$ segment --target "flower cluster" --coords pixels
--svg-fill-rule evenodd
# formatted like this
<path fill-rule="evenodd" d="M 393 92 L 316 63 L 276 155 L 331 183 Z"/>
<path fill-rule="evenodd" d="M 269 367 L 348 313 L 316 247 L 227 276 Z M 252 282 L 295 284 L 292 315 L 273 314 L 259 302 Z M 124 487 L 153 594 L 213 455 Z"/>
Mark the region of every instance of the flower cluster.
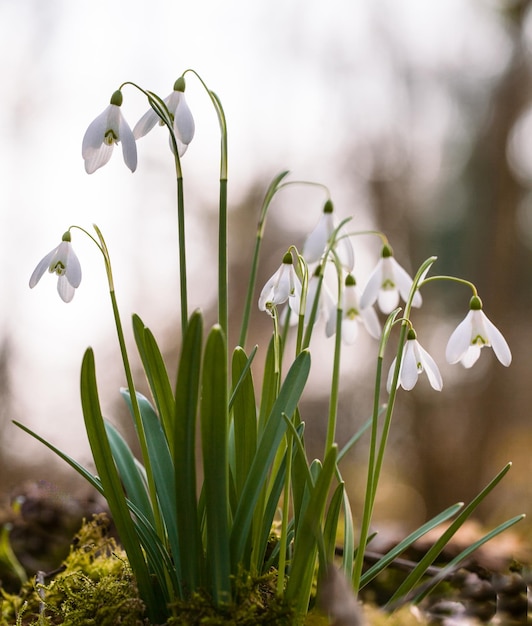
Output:
<path fill-rule="evenodd" d="M 164 119 L 154 108 L 150 108 L 141 118 L 132 130 L 122 114 L 121 107 L 123 100 L 122 90 L 118 89 L 112 96 L 108 106 L 88 127 L 82 142 L 82 155 L 87 173 L 91 174 L 104 165 L 110 160 L 115 145 L 121 142 L 124 161 L 128 168 L 134 173 L 137 165 L 137 155 L 136 140 L 144 136 L 159 122 L 163 125 Z M 174 138 L 176 143 L 179 156 L 183 155 L 194 136 L 195 128 L 194 120 L 185 98 L 185 79 L 181 76 L 175 83 L 172 93 L 163 100 L 164 106 L 172 124 L 170 139 L 170 147 L 174 151 Z"/>
<path fill-rule="evenodd" d="M 272 313 L 274 308 L 288 301 L 291 311 L 297 316 L 301 313 L 305 326 L 324 316 L 326 336 L 331 337 L 337 332 L 339 314 L 342 341 L 347 344 L 355 343 L 361 326 L 372 338 L 379 339 L 381 328 L 374 305 L 386 316 L 396 310 L 401 300 L 413 307 L 421 307 L 422 299 L 419 289 L 425 276 L 421 276 L 414 287 L 414 280 L 397 261 L 389 244 L 384 242 L 380 258 L 360 294 L 353 273 L 355 258 L 350 238 L 343 224 L 338 225 L 334 217 L 332 201 L 328 200 L 316 226 L 308 236 L 303 247 L 303 258 L 307 268 L 315 267 L 307 285 L 305 297 L 305 311 L 301 310 L 300 300 L 303 296 L 303 283 L 293 264 L 292 255 L 287 252 L 280 267 L 267 282 L 260 295 L 258 308 Z M 499 361 L 506 367 L 511 363 L 511 351 L 504 337 L 483 312 L 481 301 L 473 286 L 474 295 L 471 299 L 469 312 L 450 337 L 446 349 L 446 360 L 451 364 L 460 362 L 467 369 L 478 360 L 482 347 L 492 347 Z M 414 387 L 420 374 L 425 372 L 432 388 L 440 392 L 443 385 L 442 376 L 435 361 L 419 342 L 410 320 L 400 319 L 409 326 L 404 345 L 399 355 L 394 358 L 388 373 L 387 388 L 389 393 L 395 378 L 397 386 L 409 391 Z M 346 275 L 336 301 L 322 278 L 326 260 L 333 260 L 339 275 Z M 397 359 L 401 362 L 396 374 Z"/>
<path fill-rule="evenodd" d="M 174 139 L 179 157 L 183 156 L 195 133 L 195 123 L 185 98 L 185 80 L 183 75 L 174 82 L 173 92 L 162 101 L 163 107 L 159 106 L 151 93 L 151 100 L 157 107 L 150 108 L 140 119 L 132 130 L 122 114 L 121 108 L 123 100 L 123 95 L 121 89 L 114 92 L 107 108 L 89 124 L 82 141 L 82 155 L 87 173 L 91 174 L 106 164 L 111 158 L 114 146 L 120 143 L 125 164 L 133 173 L 137 166 L 137 153 L 136 140 L 147 134 L 158 122 L 162 125 L 166 120 L 165 112 L 171 124 L 170 133 L 170 148 L 174 151 Z M 72 247 L 70 230 L 63 235 L 62 242 L 41 260 L 30 277 L 29 285 L 32 289 L 39 281 L 47 269 L 59 276 L 57 286 L 59 294 L 64 302 L 69 302 L 73 299 L 75 290 L 81 283 L 81 269 L 79 261 Z"/>

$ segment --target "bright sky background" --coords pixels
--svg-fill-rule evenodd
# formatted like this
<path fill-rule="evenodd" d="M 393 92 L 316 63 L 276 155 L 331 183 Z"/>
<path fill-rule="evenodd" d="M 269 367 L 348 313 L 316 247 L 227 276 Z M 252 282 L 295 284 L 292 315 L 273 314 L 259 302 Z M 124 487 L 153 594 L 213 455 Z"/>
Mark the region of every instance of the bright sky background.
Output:
<path fill-rule="evenodd" d="M 0 106 L 0 232 L 4 271 L 0 274 L 1 324 L 10 341 L 15 364 L 13 416 L 59 444 L 66 433 L 73 450 L 85 445 L 78 391 L 79 368 L 84 348 L 95 346 L 97 362 L 116 358 L 104 271 L 96 248 L 76 233 L 73 241 L 83 266 L 83 282 L 71 305 L 62 304 L 55 290 L 55 280 L 46 275 L 33 292 L 26 284 L 37 261 L 56 245 L 67 226 L 98 224 L 105 234 L 114 263 L 118 296 L 127 326 L 131 312 L 136 311 L 156 330 L 164 328 L 164 311 L 176 305 L 174 190 L 172 167 L 163 130 L 139 141 L 139 167 L 132 176 L 117 152 L 107 166 L 88 177 L 81 158 L 81 140 L 89 122 L 106 107 L 115 88 L 128 79 L 165 97 L 182 71 L 193 67 L 220 97 L 228 117 L 230 198 L 234 203 L 257 178 L 267 181 L 280 171 L 289 168 L 297 177 L 329 184 L 340 214 L 356 214 L 364 225 L 370 218 L 363 193 L 355 207 L 344 204 L 352 201 L 352 180 L 347 193 L 343 158 L 355 141 L 363 144 L 388 133 L 408 133 L 423 162 L 419 178 L 431 183 L 441 170 L 441 137 L 461 122 L 438 84 L 438 72 L 456 72 L 458 81 L 474 77 L 481 87 L 503 69 L 508 48 L 504 32 L 497 27 L 490 3 L 472 0 L 241 0 L 184 2 L 179 0 L 0 0 L 0 70 L 3 91 Z M 187 98 L 196 120 L 197 135 L 182 162 L 190 207 L 217 202 L 218 137 L 216 119 L 198 82 L 188 77 Z M 401 50 L 405 67 L 413 66 L 420 77 L 434 72 L 433 89 L 420 93 L 419 110 L 409 107 L 404 91 L 405 75 L 398 75 L 394 57 Z M 313 206 L 292 209 L 286 216 L 288 229 L 310 229 L 320 215 L 322 197 Z M 123 112 L 132 126 L 147 107 L 138 91 L 125 88 Z M 190 263 L 190 272 L 205 271 L 201 223 L 191 218 L 189 232 L 196 242 L 198 255 Z M 29 441 L 9 424 L 2 430 L 12 453 L 26 458 Z M 208 303 L 209 294 L 200 281 L 192 305 Z M 116 393 L 102 381 L 103 405 L 113 406 L 106 394 Z M 361 178 L 369 163 L 358 163 Z"/>

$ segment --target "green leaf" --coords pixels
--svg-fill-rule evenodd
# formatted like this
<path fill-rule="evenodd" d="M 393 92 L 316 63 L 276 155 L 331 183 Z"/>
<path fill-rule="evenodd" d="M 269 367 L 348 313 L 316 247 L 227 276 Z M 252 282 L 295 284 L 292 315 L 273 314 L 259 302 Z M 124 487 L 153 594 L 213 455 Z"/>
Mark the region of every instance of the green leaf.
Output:
<path fill-rule="evenodd" d="M 325 556 L 327 560 L 327 563 L 332 563 L 334 558 L 338 531 L 339 519 L 342 506 L 344 499 L 345 484 L 342 482 L 337 485 L 329 504 L 327 512 L 323 535 L 324 537 Z"/>
<path fill-rule="evenodd" d="M 298 356 L 290 368 L 262 432 L 254 459 L 249 471 L 234 518 L 231 534 L 231 562 L 235 574 L 238 564 L 242 561 L 244 549 L 250 529 L 253 514 L 271 465 L 287 428 L 286 422 L 282 417 L 283 413 L 287 415 L 292 415 L 296 409 L 307 380 L 310 368 L 310 354 L 306 351 L 302 351 Z"/>
<path fill-rule="evenodd" d="M 257 419 L 254 387 L 253 380 L 249 366 L 250 362 L 242 348 L 238 347 L 234 350 L 232 362 L 232 372 L 234 392 L 233 415 L 234 455 L 235 464 L 234 479 L 237 499 L 239 498 L 255 454 L 257 443 Z"/>
<path fill-rule="evenodd" d="M 318 471 L 319 466 L 314 464 L 311 468 L 315 481 L 311 494 L 295 537 L 293 557 L 286 592 L 286 600 L 295 603 L 297 614 L 306 614 L 311 591 L 318 548 L 320 543 L 323 552 L 323 532 L 321 527 L 330 487 L 336 469 L 337 455 L 337 447 L 335 443 L 329 451 L 326 457 L 322 468 Z"/>
<path fill-rule="evenodd" d="M 202 582 L 201 574 L 203 570 L 203 549 L 199 525 L 196 476 L 196 426 L 200 380 L 203 330 L 202 314 L 197 311 L 191 315 L 183 340 L 176 383 L 174 428 L 173 432 L 176 498 L 180 508 L 177 514 L 178 534 L 182 559 L 182 573 L 185 585 L 192 590 L 196 590 Z"/>
<path fill-rule="evenodd" d="M 154 588 L 150 574 L 133 521 L 132 521 L 118 472 L 114 462 L 100 407 L 97 386 L 93 351 L 89 348 L 85 353 L 82 364 L 81 377 L 81 400 L 86 429 L 94 460 L 106 499 L 112 516 L 129 561 L 136 578 L 140 595 L 146 603 L 151 618 L 154 622 L 166 615 L 166 610 L 159 607 L 160 595 Z"/>
<path fill-rule="evenodd" d="M 122 436 L 118 431 L 109 421 L 105 420 L 105 426 L 114 459 L 118 469 L 128 499 L 132 502 L 140 509 L 151 525 L 155 527 L 155 520 L 145 481 L 138 464 L 129 446 Z"/>
<path fill-rule="evenodd" d="M 502 479 L 510 469 L 512 463 L 508 463 L 497 475 L 462 511 L 454 521 L 443 533 L 440 537 L 424 556 L 395 592 L 389 602 L 392 603 L 408 593 L 414 587 L 424 574 L 426 570 L 434 561 L 441 552 L 445 546 L 456 532 L 484 499 Z"/>
<path fill-rule="evenodd" d="M 201 404 L 200 410 L 204 479 L 203 484 L 205 499 L 207 546 L 207 570 L 211 577 L 211 587 L 213 599 L 217 606 L 224 605 L 230 602 L 231 592 L 229 545 L 229 463 L 228 454 L 227 355 L 224 336 L 221 327 L 217 325 L 212 328 L 207 339 L 203 364 Z"/>
<path fill-rule="evenodd" d="M 279 375 L 275 370 L 275 337 L 272 335 L 267 351 L 264 366 L 264 370 L 260 403 L 259 420 L 259 437 L 264 429 L 268 416 L 270 415 L 277 396 L 279 384 Z"/>
<path fill-rule="evenodd" d="M 154 528 L 135 504 L 128 500 L 127 504 L 135 519 L 134 524 L 146 553 L 151 569 L 159 580 L 165 580 L 169 576 L 177 593 L 178 586 L 172 561 L 166 549 L 162 544 Z M 30 429 L 19 422 L 13 421 L 13 423 L 47 447 L 77 472 L 105 498 L 105 493 L 100 479 L 68 455 Z M 165 593 L 164 604 L 170 602 L 171 597 L 170 593 Z"/>
<path fill-rule="evenodd" d="M 147 379 L 169 444 L 172 450 L 171 439 L 173 431 L 172 425 L 175 409 L 174 397 L 165 364 L 161 353 L 155 338 L 151 331 L 145 326 L 138 315 L 133 315 L 133 323 L 134 335 Z"/>
<path fill-rule="evenodd" d="M 142 421 L 146 436 L 149 457 L 152 468 L 157 495 L 157 500 L 165 527 L 178 578 L 180 580 L 181 561 L 179 548 L 177 522 L 177 504 L 174 480 L 174 467 L 167 440 L 160 421 L 154 409 L 146 397 L 137 392 L 136 394 Z M 122 389 L 121 392 L 131 412 L 132 408 L 130 395 L 128 389 Z"/>
<path fill-rule="evenodd" d="M 458 503 L 451 506 L 428 521 L 410 534 L 387 553 L 363 574 L 361 578 L 361 588 L 368 584 L 372 580 L 383 570 L 406 550 L 416 541 L 428 532 L 452 517 L 463 508 L 463 503 Z"/>
<path fill-rule="evenodd" d="M 520 521 L 527 516 L 522 514 L 512 518 L 501 524 L 481 538 L 465 549 L 448 563 L 436 576 L 419 590 L 414 590 L 414 597 L 413 602 L 417 604 L 423 600 L 429 593 L 433 591 L 436 586 L 456 569 L 460 563 L 476 550 L 483 545 L 495 537 Z"/>

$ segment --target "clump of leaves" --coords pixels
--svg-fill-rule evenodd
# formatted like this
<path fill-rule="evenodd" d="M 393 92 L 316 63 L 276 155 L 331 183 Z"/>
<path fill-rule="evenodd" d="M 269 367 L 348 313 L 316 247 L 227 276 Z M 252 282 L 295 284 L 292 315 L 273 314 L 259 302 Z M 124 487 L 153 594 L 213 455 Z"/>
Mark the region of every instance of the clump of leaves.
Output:
<path fill-rule="evenodd" d="M 60 569 L 48 583 L 48 575 L 41 573 L 25 584 L 19 595 L 12 595 L 2 592 L 0 616 L 0 626 L 78 626 L 91 623 L 101 626 L 140 626 L 146 623 L 143 616 L 145 608 L 138 595 L 137 587 L 125 554 L 108 533 L 109 522 L 103 513 L 84 523 L 74 540 L 68 556 Z"/>

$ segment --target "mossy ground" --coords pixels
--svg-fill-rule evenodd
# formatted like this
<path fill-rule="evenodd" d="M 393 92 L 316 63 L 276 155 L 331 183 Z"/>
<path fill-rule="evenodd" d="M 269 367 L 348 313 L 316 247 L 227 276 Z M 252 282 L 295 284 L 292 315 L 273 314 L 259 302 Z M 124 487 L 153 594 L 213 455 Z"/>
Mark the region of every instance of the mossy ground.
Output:
<path fill-rule="evenodd" d="M 143 617 L 145 607 L 138 596 L 133 576 L 125 555 L 114 539 L 107 534 L 108 522 L 105 515 L 96 515 L 91 521 L 84 524 L 74 540 L 69 553 L 62 566 L 53 576 L 39 574 L 23 585 L 19 594 L 10 594 L 1 589 L 0 608 L 0 626 L 79 626 L 92 624 L 96 626 L 139 626 L 147 624 Z"/>
<path fill-rule="evenodd" d="M 50 573 L 39 572 L 24 584 L 19 592 L 9 591 L 0 586 L 0 626 L 155 626 L 145 616 L 145 608 L 138 595 L 133 575 L 124 552 L 109 533 L 109 522 L 105 514 L 98 514 L 84 524 L 76 536 L 61 567 Z M 195 593 L 187 600 L 176 601 L 171 608 L 172 615 L 164 626 L 287 626 L 327 626 L 331 621 L 316 608 L 312 610 L 301 625 L 292 609 L 277 596 L 275 571 L 256 579 L 242 572 L 235 581 L 235 603 L 223 609 L 215 609 L 208 594 Z M 471 571 L 464 571 L 458 577 L 467 577 L 458 584 L 458 592 L 446 583 L 440 590 L 441 600 L 457 599 L 470 608 L 472 599 L 487 587 L 491 595 L 488 604 L 475 600 L 474 607 L 488 606 L 492 614 L 476 623 L 489 622 L 496 607 L 500 610 L 505 606 L 506 616 L 526 616 L 526 585 L 523 592 L 523 577 L 516 573 L 504 577 L 497 594 L 487 581 L 474 576 Z M 391 570 L 365 595 L 358 621 L 337 621 L 336 624 L 364 624 L 368 626 L 423 626 L 428 623 L 429 611 L 420 612 L 407 605 L 390 615 L 375 606 L 384 604 L 381 597 L 382 586 L 395 588 L 397 572 Z M 520 602 L 519 612 L 513 611 L 513 604 Z M 512 576 L 516 579 L 511 589 Z M 524 623 L 513 620 L 506 623 Z"/>

